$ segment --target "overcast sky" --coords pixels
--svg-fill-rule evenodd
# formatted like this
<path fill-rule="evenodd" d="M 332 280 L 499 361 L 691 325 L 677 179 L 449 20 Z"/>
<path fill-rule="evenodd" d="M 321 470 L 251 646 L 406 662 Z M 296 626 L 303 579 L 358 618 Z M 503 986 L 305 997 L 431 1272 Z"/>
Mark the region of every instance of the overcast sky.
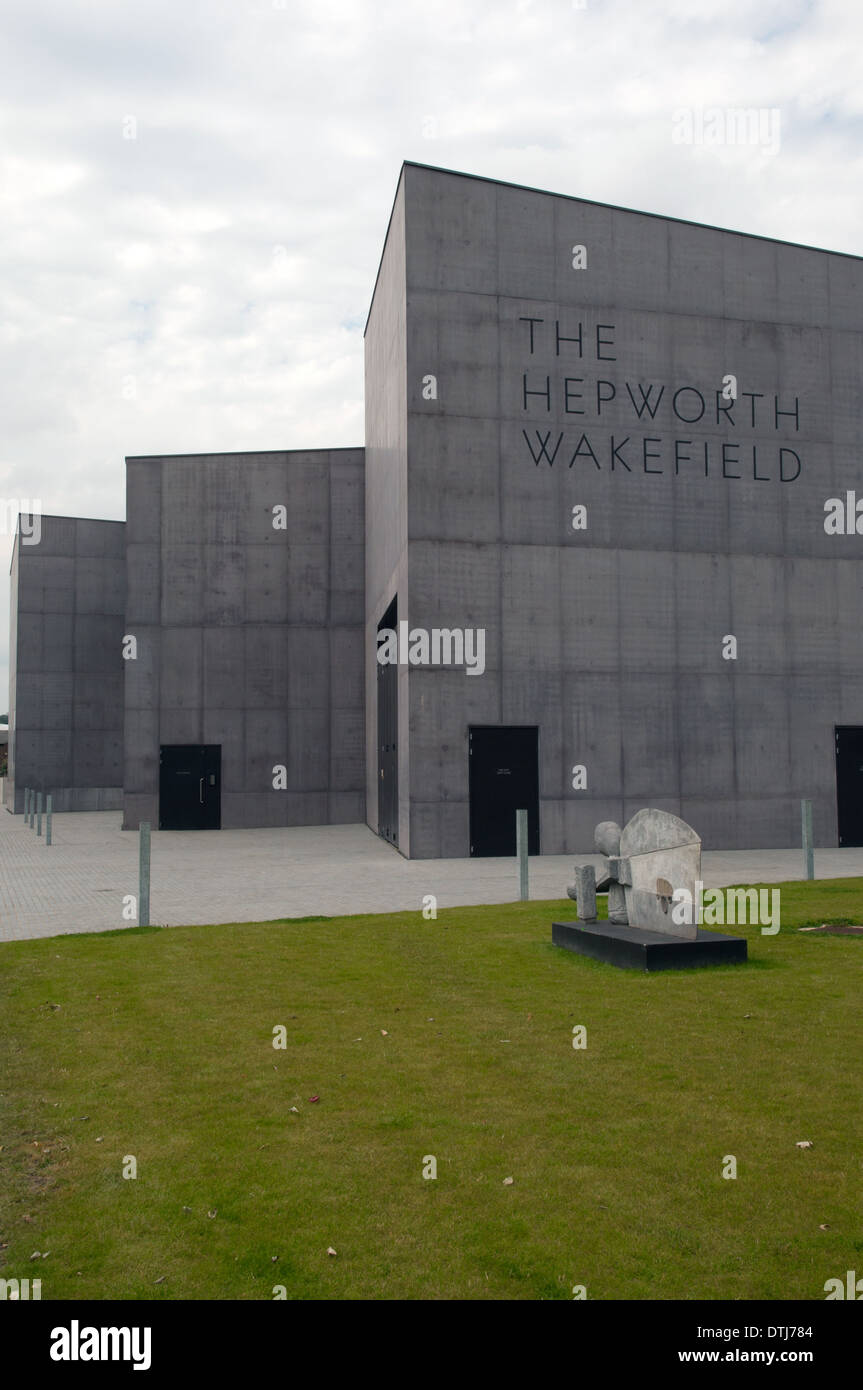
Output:
<path fill-rule="evenodd" d="M 862 255 L 863 246 L 863 4 L 855 0 L 506 0 L 87 0 L 4 0 L 0 29 L 0 352 L 2 356 L 1 499 L 39 499 L 43 513 L 123 519 L 125 455 L 360 445 L 363 441 L 362 334 L 401 161 L 409 159 L 596 200 Z M 6 709 L 10 535 L 3 532 L 0 604 L 0 712 Z M 713 113 L 738 108 L 761 109 L 763 137 L 740 144 Z M 681 111 L 691 112 L 693 140 L 686 144 Z M 700 112 L 707 139 L 697 139 Z"/>

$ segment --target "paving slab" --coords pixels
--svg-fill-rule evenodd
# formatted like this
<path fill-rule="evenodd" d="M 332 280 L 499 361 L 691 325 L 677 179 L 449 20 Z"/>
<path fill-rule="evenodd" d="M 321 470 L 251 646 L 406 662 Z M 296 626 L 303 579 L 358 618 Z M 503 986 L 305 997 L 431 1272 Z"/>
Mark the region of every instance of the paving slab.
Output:
<path fill-rule="evenodd" d="M 188 832 L 152 832 L 151 923 L 166 926 L 414 910 L 420 915 L 425 895 L 434 894 L 439 908 L 513 901 L 519 897 L 516 859 L 407 860 L 364 825 Z M 124 896 L 138 893 L 138 834 L 121 829 L 121 814 L 113 812 L 55 814 L 51 848 L 19 817 L 0 810 L 0 941 L 119 929 L 136 924 L 123 919 Z M 803 876 L 802 850 L 705 851 L 702 868 L 705 887 L 796 879 Z M 603 866 L 602 855 L 538 856 L 530 860 L 530 896 L 532 900 L 565 898 L 575 862 Z M 863 849 L 816 850 L 815 871 L 818 878 L 863 875 Z"/>

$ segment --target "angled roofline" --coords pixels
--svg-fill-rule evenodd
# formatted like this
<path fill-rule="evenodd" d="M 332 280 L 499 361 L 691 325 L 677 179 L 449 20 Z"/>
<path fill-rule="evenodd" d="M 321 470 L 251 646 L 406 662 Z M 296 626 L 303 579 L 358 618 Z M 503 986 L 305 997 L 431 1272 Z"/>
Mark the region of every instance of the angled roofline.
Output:
<path fill-rule="evenodd" d="M 52 519 L 74 521 L 78 520 L 95 522 L 101 524 L 117 524 L 126 525 L 125 518 L 107 518 L 87 516 L 73 516 L 66 513 L 62 514 L 56 513 L 22 511 L 18 513 L 19 521 L 22 516 L 30 516 L 37 515 L 43 519 Z M 16 530 L 16 537 L 19 533 L 20 525 Z"/>
<path fill-rule="evenodd" d="M 356 452 L 364 450 L 364 444 L 350 446 L 267 449 L 225 449 L 217 451 L 192 451 L 176 454 L 151 453 L 144 455 L 124 455 L 125 463 L 136 461 L 158 461 L 162 460 L 192 458 L 199 459 L 231 457 L 247 455 L 251 456 L 297 454 L 318 454 L 342 452 Z"/>
<path fill-rule="evenodd" d="M 428 168 L 433 166 L 415 165 L 410 161 L 403 160 L 400 168 L 393 200 L 383 242 L 366 320 L 363 332 L 364 340 L 367 332 L 385 254 L 395 208 L 404 177 L 405 168 L 409 165 L 413 167 Z M 437 172 L 450 172 L 441 170 Z"/>
<path fill-rule="evenodd" d="M 126 519 L 85 517 L 73 516 L 66 514 L 60 514 L 40 512 L 19 512 L 17 525 L 14 533 L 12 549 L 10 559 L 9 573 L 11 574 L 17 553 L 20 559 L 19 538 L 21 534 L 20 521 L 22 516 L 38 516 L 42 519 L 53 519 L 67 521 L 90 521 L 102 524 L 111 524 L 126 525 Z"/>
<path fill-rule="evenodd" d="M 671 223 L 770 243 L 863 262 L 863 257 L 855 254 L 740 230 L 620 205 L 608 203 L 503 180 L 408 160 L 404 160 L 401 167 L 396 193 L 396 198 L 407 167 L 528 192 L 558 199 L 564 199 L 589 206 L 646 217 Z M 392 211 L 387 229 L 388 236 L 392 217 Z"/>

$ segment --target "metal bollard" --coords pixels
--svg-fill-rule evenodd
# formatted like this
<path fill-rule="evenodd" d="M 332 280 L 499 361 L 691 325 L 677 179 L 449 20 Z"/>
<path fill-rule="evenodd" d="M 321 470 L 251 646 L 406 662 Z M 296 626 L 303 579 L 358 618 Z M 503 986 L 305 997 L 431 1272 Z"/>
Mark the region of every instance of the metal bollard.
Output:
<path fill-rule="evenodd" d="M 24 820 L 25 826 L 28 822 L 30 789 L 25 786 L 24 793 Z"/>
<path fill-rule="evenodd" d="M 803 799 L 801 803 L 802 841 L 805 878 L 809 880 L 814 880 L 814 855 L 812 817 L 812 801 Z"/>
<path fill-rule="evenodd" d="M 43 794 L 41 791 L 37 793 L 37 837 L 41 839 L 42 833 Z"/>
<path fill-rule="evenodd" d="M 528 857 L 528 813 L 526 809 L 518 809 L 516 813 L 516 843 L 519 873 L 519 894 L 522 901 L 529 900 Z"/>
<path fill-rule="evenodd" d="M 46 836 L 45 840 L 46 846 L 51 846 L 52 842 L 52 821 L 53 799 L 51 794 L 48 794 L 46 800 Z"/>
<path fill-rule="evenodd" d="M 150 823 L 141 823 L 139 829 L 139 885 L 138 908 L 138 926 L 149 926 L 150 868 Z"/>

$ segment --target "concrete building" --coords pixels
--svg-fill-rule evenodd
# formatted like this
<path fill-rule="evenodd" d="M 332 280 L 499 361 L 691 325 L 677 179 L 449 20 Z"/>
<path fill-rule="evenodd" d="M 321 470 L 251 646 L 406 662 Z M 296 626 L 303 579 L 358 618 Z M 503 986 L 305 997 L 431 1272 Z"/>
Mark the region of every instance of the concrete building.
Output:
<path fill-rule="evenodd" d="M 124 824 L 131 829 L 142 820 L 178 829 L 201 821 L 212 828 L 358 822 L 365 815 L 362 663 L 364 508 L 362 449 L 127 459 L 126 634 L 135 637 L 136 653 L 125 660 Z"/>
<path fill-rule="evenodd" d="M 800 797 L 813 799 L 816 844 L 863 844 L 863 645 L 861 638 L 863 487 L 856 493 L 863 428 L 863 260 L 406 163 L 401 171 L 366 329 L 366 449 L 127 460 L 126 588 L 123 628 L 81 624 L 81 641 L 102 641 L 113 679 L 124 680 L 123 753 L 124 824 L 281 825 L 363 819 L 411 858 L 512 852 L 514 808 L 528 807 L 532 852 L 587 851 L 597 820 L 624 820 L 646 803 L 680 814 L 712 848 L 775 847 L 798 841 Z M 46 712 L 68 733 L 76 717 L 78 610 L 62 668 L 46 665 L 43 627 L 55 613 L 20 545 L 13 560 L 13 715 L 28 677 L 41 724 L 13 727 L 15 808 L 25 783 L 92 792 L 94 771 L 62 759 L 69 742 L 40 739 Z M 64 675 L 44 706 L 45 676 Z M 118 637 L 135 639 L 136 655 L 123 658 Z M 111 715 L 104 703 L 92 718 L 107 729 Z"/>
<path fill-rule="evenodd" d="M 121 809 L 123 802 L 123 664 L 120 655 L 124 623 L 126 573 L 124 523 L 42 515 L 37 526 L 18 526 L 11 563 L 10 665 L 8 770 L 5 792 L 7 809 L 23 813 L 25 786 L 53 793 L 56 811 Z"/>

